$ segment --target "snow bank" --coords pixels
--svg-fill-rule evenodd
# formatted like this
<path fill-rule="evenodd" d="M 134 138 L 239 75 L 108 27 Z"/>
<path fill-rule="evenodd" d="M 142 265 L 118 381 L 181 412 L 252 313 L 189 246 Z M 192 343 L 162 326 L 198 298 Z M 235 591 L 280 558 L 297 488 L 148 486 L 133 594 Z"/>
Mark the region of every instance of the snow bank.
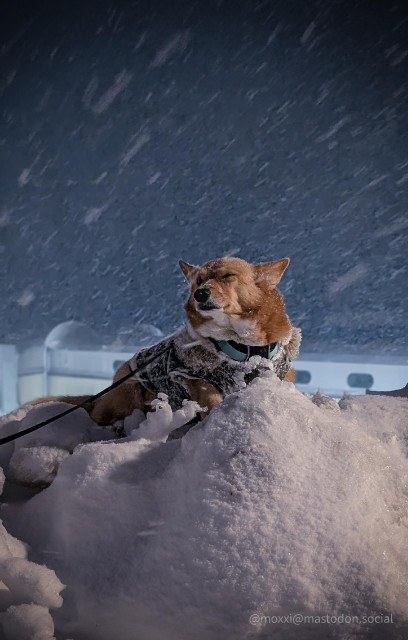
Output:
<path fill-rule="evenodd" d="M 29 561 L 25 558 L 11 557 L 0 563 L 0 578 L 17 600 L 18 599 L 21 603 L 30 602 L 35 602 L 40 605 L 46 607 L 60 607 L 62 604 L 62 597 L 58 594 L 64 587 L 56 576 L 54 571 Z"/>
<path fill-rule="evenodd" d="M 0 563 L 1 563 L 9 558 L 26 558 L 27 554 L 26 546 L 19 540 L 9 534 L 6 530 L 4 526 L 0 520 Z"/>
<path fill-rule="evenodd" d="M 0 438 L 14 433 L 18 431 L 21 425 L 21 422 L 27 414 L 29 410 L 29 406 L 25 406 L 17 409 L 10 413 L 0 417 Z M 0 466 L 4 469 L 8 464 L 14 450 L 14 444 L 12 442 L 0 446 Z"/>
<path fill-rule="evenodd" d="M 8 533 L 0 520 L 0 612 L 0 622 L 7 640 L 53 640 L 54 624 L 49 608 L 61 607 L 62 603 L 62 598 L 60 594 L 64 587 L 53 570 L 46 567 L 27 560 L 27 548 L 22 542 Z"/>
<path fill-rule="evenodd" d="M 66 416 L 13 442 L 0 447 L 0 462 L 7 471 L 7 478 L 14 482 L 35 487 L 44 487 L 52 482 L 63 459 L 69 455 L 80 443 L 112 439 L 115 435 L 110 428 L 102 428 L 95 424 L 84 409 L 79 409 L 72 415 Z M 22 431 L 64 411 L 72 406 L 63 402 L 52 402 L 33 406 L 27 405 L 0 419 L 0 435 L 3 436 Z"/>
<path fill-rule="evenodd" d="M 7 640 L 55 640 L 54 633 L 54 624 L 48 609 L 44 607 L 34 604 L 24 604 L 17 606 L 11 606 L 6 613 L 2 615 L 1 620 L 2 624 Z"/>
<path fill-rule="evenodd" d="M 49 609 L 62 606 L 62 598 L 60 594 L 64 587 L 54 572 L 42 563 L 38 564 L 27 559 L 27 548 L 25 544 L 10 534 L 0 519 L 0 621 L 4 637 L 8 640 L 54 640 L 54 623 Z M 32 485 L 43 486 L 51 482 L 57 471 L 59 464 L 79 442 L 106 435 L 89 418 L 85 412 L 80 412 L 75 421 L 64 422 L 59 431 L 55 425 L 44 428 L 41 432 L 30 434 L 20 441 L 4 445 L 0 452 L 0 460 L 6 471 L 6 479 Z M 53 403 L 51 405 L 32 408 L 27 405 L 0 419 L 0 435 L 7 435 L 26 428 L 64 409 L 69 405 Z M 0 494 L 5 480 L 3 469 L 0 468 Z"/>
<path fill-rule="evenodd" d="M 157 438 L 81 444 L 63 461 L 51 486 L 30 500 L 11 524 L 12 531 L 32 546 L 31 560 L 50 566 L 67 586 L 62 607 L 52 613 L 60 636 L 84 640 L 126 639 L 161 640 L 221 640 L 253 638 L 298 639 L 341 637 L 401 638 L 408 633 L 407 480 L 406 440 L 407 400 L 377 396 L 344 400 L 340 411 L 329 403 L 318 406 L 288 383 L 281 383 L 272 372 L 266 372 L 241 392 L 230 396 L 181 440 L 162 442 L 163 430 L 158 428 Z M 273 618 L 292 614 L 360 616 L 361 622 L 330 624 L 294 623 Z M 393 624 L 362 624 L 364 615 L 393 615 Z"/>

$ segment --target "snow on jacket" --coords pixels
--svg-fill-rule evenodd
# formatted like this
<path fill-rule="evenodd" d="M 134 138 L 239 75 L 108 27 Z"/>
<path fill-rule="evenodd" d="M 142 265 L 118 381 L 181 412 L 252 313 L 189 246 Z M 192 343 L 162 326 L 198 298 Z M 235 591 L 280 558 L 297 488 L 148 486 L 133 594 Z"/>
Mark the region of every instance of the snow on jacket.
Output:
<path fill-rule="evenodd" d="M 252 356 L 245 362 L 236 361 L 221 352 L 207 339 L 193 339 L 186 326 L 154 346 L 144 348 L 134 355 L 129 362 L 131 369 L 138 370 L 134 376 L 143 387 L 154 392 L 162 392 L 167 394 L 170 405 L 174 411 L 180 408 L 184 399 L 191 400 L 188 388 L 188 379 L 204 379 L 217 388 L 223 397 L 242 388 L 257 375 L 262 368 L 273 369 L 280 379 L 284 379 L 290 367 L 291 360 L 297 356 L 301 339 L 301 330 L 293 326 L 287 343 L 282 343 L 276 355 L 270 360 L 260 356 Z"/>

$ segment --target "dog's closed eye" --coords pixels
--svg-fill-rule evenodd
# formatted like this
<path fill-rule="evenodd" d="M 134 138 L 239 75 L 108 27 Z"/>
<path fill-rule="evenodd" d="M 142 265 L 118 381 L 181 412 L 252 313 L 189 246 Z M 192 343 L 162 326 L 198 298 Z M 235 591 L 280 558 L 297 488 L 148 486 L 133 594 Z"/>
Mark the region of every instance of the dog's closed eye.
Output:
<path fill-rule="evenodd" d="M 233 277 L 236 275 L 232 273 L 226 273 L 228 274 L 224 274 L 222 277 L 222 279 L 227 279 L 231 277 Z"/>

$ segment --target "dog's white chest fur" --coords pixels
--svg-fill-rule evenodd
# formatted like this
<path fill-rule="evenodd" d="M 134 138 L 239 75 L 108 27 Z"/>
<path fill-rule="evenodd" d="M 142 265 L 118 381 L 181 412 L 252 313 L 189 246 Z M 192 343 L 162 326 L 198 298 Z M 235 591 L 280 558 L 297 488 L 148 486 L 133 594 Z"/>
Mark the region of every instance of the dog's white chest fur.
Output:
<path fill-rule="evenodd" d="M 207 311 L 199 311 L 203 316 L 209 319 L 195 331 L 204 337 L 211 337 L 220 340 L 232 340 L 250 345 L 256 345 L 259 343 L 254 339 L 255 320 L 251 320 L 232 317 L 228 315 L 221 309 L 216 309 Z"/>

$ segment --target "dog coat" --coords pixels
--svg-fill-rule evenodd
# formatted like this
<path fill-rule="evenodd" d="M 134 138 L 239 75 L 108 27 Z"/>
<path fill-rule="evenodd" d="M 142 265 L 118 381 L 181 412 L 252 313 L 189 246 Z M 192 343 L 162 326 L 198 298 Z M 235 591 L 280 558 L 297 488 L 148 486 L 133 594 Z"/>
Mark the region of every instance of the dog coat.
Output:
<path fill-rule="evenodd" d="M 301 339 L 301 330 L 292 326 L 290 337 L 286 344 L 282 343 L 276 355 L 270 360 L 257 355 L 244 362 L 237 361 L 217 350 L 210 340 L 202 338 L 193 339 L 186 327 L 155 345 L 144 348 L 134 355 L 129 362 L 130 369 L 136 370 L 134 378 L 146 389 L 155 393 L 162 392 L 166 394 L 170 405 L 173 410 L 181 408 L 183 401 L 191 399 L 187 384 L 189 379 L 204 379 L 215 387 L 223 397 L 242 388 L 257 375 L 262 368 L 274 370 L 280 379 L 284 379 L 290 367 L 291 360 L 297 355 Z"/>

